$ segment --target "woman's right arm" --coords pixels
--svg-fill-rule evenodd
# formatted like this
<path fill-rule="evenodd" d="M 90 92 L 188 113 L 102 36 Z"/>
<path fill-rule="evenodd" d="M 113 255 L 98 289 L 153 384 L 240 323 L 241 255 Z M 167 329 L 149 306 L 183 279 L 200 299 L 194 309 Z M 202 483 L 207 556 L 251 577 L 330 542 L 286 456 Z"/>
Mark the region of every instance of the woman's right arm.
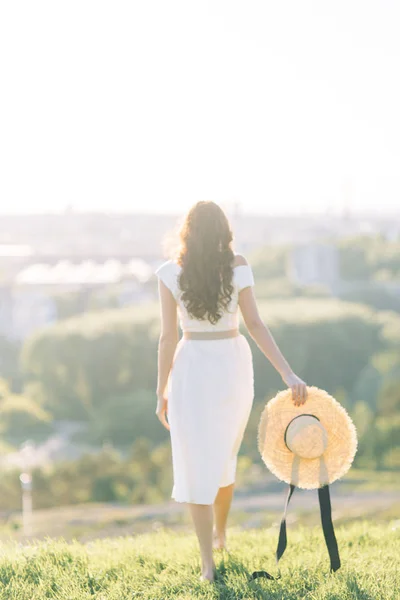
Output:
<path fill-rule="evenodd" d="M 305 382 L 295 374 L 284 357 L 280 350 L 267 326 L 263 322 L 259 314 L 257 305 L 253 290 L 253 287 L 249 286 L 242 289 L 239 293 L 239 304 L 244 321 L 250 335 L 257 345 L 281 376 L 286 385 L 292 389 L 293 404 L 300 405 L 305 403 L 307 396 L 307 388 Z"/>

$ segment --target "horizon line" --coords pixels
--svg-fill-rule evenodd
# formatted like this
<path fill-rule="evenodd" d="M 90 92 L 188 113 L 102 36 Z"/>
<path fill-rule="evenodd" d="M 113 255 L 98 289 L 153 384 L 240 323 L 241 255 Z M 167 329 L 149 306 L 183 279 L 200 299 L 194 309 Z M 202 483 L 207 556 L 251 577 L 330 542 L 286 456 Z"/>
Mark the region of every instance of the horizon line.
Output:
<path fill-rule="evenodd" d="M 350 210 L 336 209 L 326 209 L 322 211 L 309 211 L 272 213 L 267 211 L 251 210 L 232 210 L 232 215 L 240 217 L 250 216 L 272 218 L 299 218 L 322 217 L 327 216 L 348 219 L 354 217 L 366 217 L 383 218 L 395 216 L 400 219 L 399 211 L 395 209 L 382 209 L 382 206 L 375 209 L 354 209 Z M 93 210 L 89 209 L 68 208 L 60 210 L 48 210 L 29 212 L 30 211 L 4 212 L 0 212 L 0 218 L 9 217 L 13 218 L 24 217 L 65 216 L 139 216 L 179 218 L 185 215 L 190 210 L 171 212 L 134 210 L 102 209 Z"/>

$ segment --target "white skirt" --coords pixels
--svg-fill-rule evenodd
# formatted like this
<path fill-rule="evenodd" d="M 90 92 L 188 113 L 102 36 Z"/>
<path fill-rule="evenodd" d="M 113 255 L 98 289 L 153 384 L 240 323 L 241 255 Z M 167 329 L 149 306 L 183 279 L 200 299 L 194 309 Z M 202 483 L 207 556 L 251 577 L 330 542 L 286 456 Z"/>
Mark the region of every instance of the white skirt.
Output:
<path fill-rule="evenodd" d="M 181 338 L 177 346 L 167 388 L 168 402 L 167 418 L 170 425 L 170 432 L 174 483 L 171 496 L 178 502 L 187 502 L 199 504 L 213 504 L 219 488 L 232 484 L 235 480 L 237 457 L 253 403 L 254 393 L 254 379 L 252 355 L 250 345 L 244 335 L 240 334 L 232 338 L 202 340 Z"/>

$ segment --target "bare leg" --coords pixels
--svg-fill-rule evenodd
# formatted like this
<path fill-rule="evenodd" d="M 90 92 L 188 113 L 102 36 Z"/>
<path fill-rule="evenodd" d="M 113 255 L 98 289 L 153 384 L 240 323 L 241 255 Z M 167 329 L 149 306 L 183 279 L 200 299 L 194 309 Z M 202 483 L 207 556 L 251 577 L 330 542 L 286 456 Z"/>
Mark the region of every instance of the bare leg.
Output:
<path fill-rule="evenodd" d="M 234 488 L 234 483 L 224 487 L 220 487 L 213 506 L 214 510 L 215 526 L 214 534 L 215 542 L 215 547 L 221 549 L 226 547 L 226 528 L 227 520 L 233 496 Z"/>
<path fill-rule="evenodd" d="M 202 579 L 207 579 L 211 581 L 214 579 L 214 572 L 215 564 L 213 558 L 212 536 L 213 526 L 213 514 L 212 505 L 188 503 L 193 521 L 195 526 L 196 533 L 199 541 L 202 564 Z"/>

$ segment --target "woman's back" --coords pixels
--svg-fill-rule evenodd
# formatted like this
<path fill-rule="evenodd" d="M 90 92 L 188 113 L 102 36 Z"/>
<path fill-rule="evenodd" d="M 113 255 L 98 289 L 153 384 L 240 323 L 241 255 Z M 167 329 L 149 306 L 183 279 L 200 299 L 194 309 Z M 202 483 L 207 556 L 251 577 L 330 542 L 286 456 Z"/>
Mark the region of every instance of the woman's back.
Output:
<path fill-rule="evenodd" d="M 260 317 L 253 292 L 254 280 L 251 268 L 243 256 L 236 254 L 231 247 L 233 236 L 226 216 L 218 205 L 212 202 L 200 201 L 188 212 L 180 231 L 180 249 L 177 259 L 164 262 L 156 271 L 163 284 L 159 285 L 162 323 L 158 352 L 157 405 L 156 414 L 165 427 L 170 430 L 174 481 L 171 497 L 177 501 L 190 504 L 202 552 L 203 565 L 207 579 L 212 570 L 212 504 L 218 503 L 217 533 L 221 534 L 219 541 L 224 546 L 226 518 L 232 497 L 236 474 L 237 456 L 250 414 L 254 396 L 254 375 L 251 349 L 247 337 L 238 331 L 239 307 L 248 331 L 264 353 L 291 384 L 297 387 L 304 383 L 292 373 Z M 178 342 L 177 316 L 184 334 Z M 204 260 L 209 269 L 201 269 Z M 215 289 L 220 280 L 221 290 Z M 184 265 L 181 278 L 180 264 Z"/>
<path fill-rule="evenodd" d="M 233 269 L 233 276 L 232 283 L 234 287 L 230 303 L 217 323 L 213 324 L 207 319 L 201 320 L 190 316 L 187 311 L 181 297 L 182 293 L 179 288 L 178 279 L 182 267 L 172 260 L 165 261 L 155 272 L 163 281 L 171 291 L 177 303 L 180 322 L 181 331 L 224 331 L 238 328 L 239 324 L 238 306 L 239 292 L 245 287 L 254 285 L 254 279 L 252 270 L 249 264 L 245 264 L 241 255 L 236 254 Z"/>

